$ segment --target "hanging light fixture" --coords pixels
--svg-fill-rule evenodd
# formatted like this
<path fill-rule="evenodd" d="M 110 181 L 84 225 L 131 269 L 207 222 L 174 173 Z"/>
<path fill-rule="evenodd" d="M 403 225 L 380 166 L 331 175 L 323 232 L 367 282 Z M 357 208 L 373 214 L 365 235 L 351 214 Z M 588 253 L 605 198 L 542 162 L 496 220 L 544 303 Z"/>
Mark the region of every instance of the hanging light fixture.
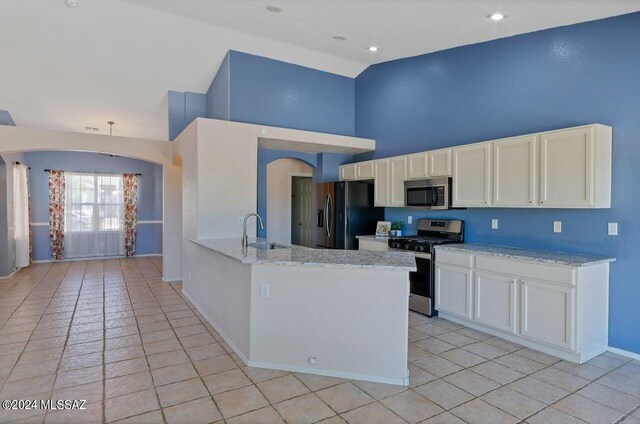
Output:
<path fill-rule="evenodd" d="M 109 126 L 109 135 L 112 136 L 113 136 L 113 125 L 115 125 L 115 122 L 113 121 L 107 121 L 107 123 Z M 120 157 L 120 156 L 112 154 L 102 153 L 99 154 L 104 155 L 112 158 L 116 157 Z"/>

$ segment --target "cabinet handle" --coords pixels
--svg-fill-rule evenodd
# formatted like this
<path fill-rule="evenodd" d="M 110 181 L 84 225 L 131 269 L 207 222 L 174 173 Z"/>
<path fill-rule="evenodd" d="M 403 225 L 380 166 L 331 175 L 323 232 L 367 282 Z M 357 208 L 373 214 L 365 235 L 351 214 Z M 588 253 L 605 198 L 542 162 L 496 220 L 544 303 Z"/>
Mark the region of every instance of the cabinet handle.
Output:
<path fill-rule="evenodd" d="M 539 202 L 542 204 L 544 204 L 544 201 Z"/>
<path fill-rule="evenodd" d="M 530 205 L 532 202 L 532 200 L 529 200 Z"/>

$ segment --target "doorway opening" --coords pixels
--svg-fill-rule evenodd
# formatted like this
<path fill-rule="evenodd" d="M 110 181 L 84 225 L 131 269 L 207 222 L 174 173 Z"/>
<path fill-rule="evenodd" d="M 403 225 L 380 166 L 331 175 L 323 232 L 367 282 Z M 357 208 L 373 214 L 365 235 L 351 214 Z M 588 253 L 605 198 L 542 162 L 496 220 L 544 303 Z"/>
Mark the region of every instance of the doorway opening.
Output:
<path fill-rule="evenodd" d="M 312 204 L 313 198 L 313 185 L 311 176 L 291 176 L 291 244 L 309 247 L 313 247 L 313 208 Z"/>

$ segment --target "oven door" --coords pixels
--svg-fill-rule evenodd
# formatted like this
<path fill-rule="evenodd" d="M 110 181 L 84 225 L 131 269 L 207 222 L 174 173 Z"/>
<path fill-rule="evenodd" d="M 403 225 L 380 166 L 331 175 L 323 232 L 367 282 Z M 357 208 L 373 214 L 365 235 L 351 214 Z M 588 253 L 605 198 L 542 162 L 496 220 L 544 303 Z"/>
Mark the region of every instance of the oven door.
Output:
<path fill-rule="evenodd" d="M 446 184 L 442 185 L 436 185 L 432 184 L 428 181 L 407 181 L 405 184 L 405 206 L 410 207 L 430 209 L 449 209 L 449 203 L 448 188 Z"/>
<path fill-rule="evenodd" d="M 434 299 L 433 294 L 433 266 L 430 253 L 416 253 L 416 258 L 417 272 L 410 272 L 410 286 L 409 309 L 429 316 L 434 316 L 433 303 Z"/>

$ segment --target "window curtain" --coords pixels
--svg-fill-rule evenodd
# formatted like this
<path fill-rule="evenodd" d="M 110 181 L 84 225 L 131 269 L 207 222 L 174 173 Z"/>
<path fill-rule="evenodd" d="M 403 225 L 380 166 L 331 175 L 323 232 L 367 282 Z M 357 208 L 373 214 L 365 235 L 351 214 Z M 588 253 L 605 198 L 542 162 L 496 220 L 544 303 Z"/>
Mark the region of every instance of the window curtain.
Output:
<path fill-rule="evenodd" d="M 64 171 L 51 170 L 49 173 L 49 224 L 50 240 L 51 260 L 60 260 L 64 259 L 64 233 L 65 211 L 66 186 L 65 175 Z"/>
<path fill-rule="evenodd" d="M 124 238 L 123 217 L 124 211 L 122 174 L 96 174 L 76 172 L 65 172 L 66 184 L 65 219 L 64 239 L 65 243 L 64 249 L 66 258 L 79 258 L 124 255 Z"/>
<path fill-rule="evenodd" d="M 14 212 L 14 228 L 15 250 L 15 267 L 20 268 L 29 266 L 30 262 L 30 245 L 29 234 L 30 230 L 29 221 L 29 209 L 28 180 L 27 166 L 17 163 L 14 167 L 14 190 L 13 194 Z"/>
<path fill-rule="evenodd" d="M 138 186 L 138 178 L 136 174 L 132 173 L 125 173 L 123 176 L 124 200 L 124 220 L 125 242 L 125 256 L 131 256 L 135 255 L 136 234 L 137 220 L 137 208 Z"/>

